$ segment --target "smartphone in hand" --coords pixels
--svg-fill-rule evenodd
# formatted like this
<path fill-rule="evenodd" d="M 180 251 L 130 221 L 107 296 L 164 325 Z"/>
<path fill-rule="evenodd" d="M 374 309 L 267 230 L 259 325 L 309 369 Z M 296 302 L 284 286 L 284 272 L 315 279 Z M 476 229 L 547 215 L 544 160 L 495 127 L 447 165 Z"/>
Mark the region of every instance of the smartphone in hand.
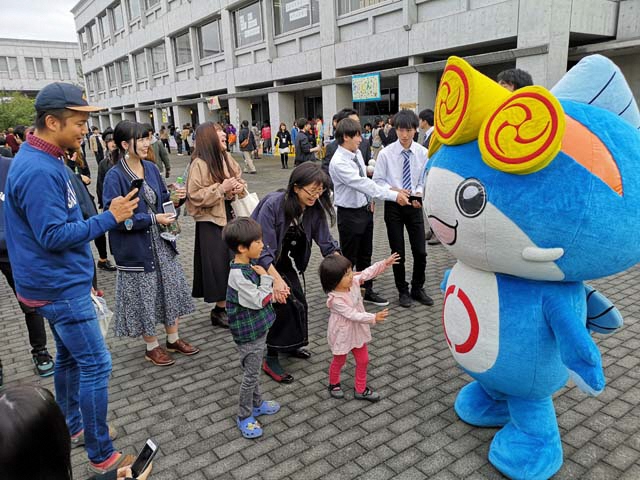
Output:
<path fill-rule="evenodd" d="M 420 196 L 416 196 L 410 195 L 409 197 L 409 201 L 411 202 L 416 201 L 421 204 L 423 203 L 423 198 Z"/>
<path fill-rule="evenodd" d="M 174 203 L 171 201 L 167 201 L 169 202 L 164 202 L 162 206 L 163 208 L 163 212 L 166 214 L 170 214 L 174 216 L 175 218 L 177 215 L 177 211 L 176 211 Z"/>
<path fill-rule="evenodd" d="M 132 198 L 133 199 L 137 197 L 143 185 L 144 181 L 144 179 L 136 178 L 131 181 L 130 185 L 129 192 L 137 188 L 139 192 L 135 194 Z"/>
<path fill-rule="evenodd" d="M 158 448 L 156 444 L 150 439 L 148 439 L 143 448 L 134 462 L 131 467 L 131 470 L 134 478 L 136 478 L 147 469 L 149 465 L 155 456 Z"/>

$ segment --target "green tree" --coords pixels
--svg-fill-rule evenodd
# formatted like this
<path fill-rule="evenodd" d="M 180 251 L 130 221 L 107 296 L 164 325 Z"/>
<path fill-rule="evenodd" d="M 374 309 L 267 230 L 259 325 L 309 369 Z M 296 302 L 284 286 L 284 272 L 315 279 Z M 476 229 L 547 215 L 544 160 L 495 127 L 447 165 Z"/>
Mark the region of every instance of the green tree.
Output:
<path fill-rule="evenodd" d="M 35 111 L 34 104 L 35 100 L 19 93 L 15 93 L 8 95 L 0 92 L 0 130 L 2 130 L 19 125 L 32 125 L 35 119 Z"/>

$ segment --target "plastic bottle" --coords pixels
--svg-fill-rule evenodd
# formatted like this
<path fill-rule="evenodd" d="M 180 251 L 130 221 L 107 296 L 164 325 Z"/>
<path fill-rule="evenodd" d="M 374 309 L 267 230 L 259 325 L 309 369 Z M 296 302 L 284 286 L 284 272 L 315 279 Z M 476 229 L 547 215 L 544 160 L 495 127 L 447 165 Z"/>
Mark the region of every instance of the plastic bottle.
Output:
<path fill-rule="evenodd" d="M 174 202 L 175 203 L 179 202 L 180 199 L 178 198 L 177 189 L 181 189 L 185 187 L 184 179 L 181 177 L 177 177 L 175 184 L 173 184 L 170 194 L 170 200 Z"/>

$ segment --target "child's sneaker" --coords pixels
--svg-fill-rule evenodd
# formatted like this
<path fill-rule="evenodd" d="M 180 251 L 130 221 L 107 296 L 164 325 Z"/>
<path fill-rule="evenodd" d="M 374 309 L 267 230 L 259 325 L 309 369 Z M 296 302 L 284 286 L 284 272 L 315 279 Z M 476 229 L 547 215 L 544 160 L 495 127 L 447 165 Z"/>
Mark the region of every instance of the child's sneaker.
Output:
<path fill-rule="evenodd" d="M 270 400 L 268 401 L 263 401 L 261 405 L 253 408 L 253 416 L 256 417 L 262 415 L 272 415 L 276 413 L 280 410 L 280 404 L 275 401 Z"/>
<path fill-rule="evenodd" d="M 45 349 L 33 354 L 33 360 L 36 374 L 42 377 L 48 377 L 54 374 L 55 365 L 53 360 L 49 352 Z"/>
<path fill-rule="evenodd" d="M 237 418 L 237 424 L 244 438 L 256 438 L 262 436 L 263 431 L 259 422 L 252 415 L 242 420 L 239 418 Z"/>
<path fill-rule="evenodd" d="M 374 392 L 368 387 L 366 387 L 364 391 L 361 393 L 359 393 L 354 390 L 354 398 L 360 400 L 366 400 L 372 402 L 376 402 L 380 400 L 380 397 L 378 393 Z"/>
<path fill-rule="evenodd" d="M 334 398 L 340 399 L 344 398 L 344 392 L 341 388 L 341 387 L 340 383 L 336 384 L 330 384 L 328 388 L 330 395 Z"/>

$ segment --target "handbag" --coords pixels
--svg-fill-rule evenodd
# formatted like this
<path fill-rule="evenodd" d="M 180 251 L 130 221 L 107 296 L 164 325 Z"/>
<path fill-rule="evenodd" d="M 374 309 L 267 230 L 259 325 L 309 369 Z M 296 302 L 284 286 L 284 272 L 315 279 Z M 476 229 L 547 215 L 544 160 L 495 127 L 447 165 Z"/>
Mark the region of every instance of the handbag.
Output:
<path fill-rule="evenodd" d="M 249 193 L 245 187 L 245 192 L 248 194 L 241 198 L 237 197 L 231 202 L 231 206 L 234 212 L 236 217 L 250 217 L 252 213 L 258 204 L 259 200 L 257 193 Z"/>
<path fill-rule="evenodd" d="M 102 336 L 106 339 L 106 337 L 111 319 L 113 317 L 113 313 L 108 307 L 106 301 L 102 298 L 92 293 L 91 294 L 91 299 L 95 309 Z"/>

